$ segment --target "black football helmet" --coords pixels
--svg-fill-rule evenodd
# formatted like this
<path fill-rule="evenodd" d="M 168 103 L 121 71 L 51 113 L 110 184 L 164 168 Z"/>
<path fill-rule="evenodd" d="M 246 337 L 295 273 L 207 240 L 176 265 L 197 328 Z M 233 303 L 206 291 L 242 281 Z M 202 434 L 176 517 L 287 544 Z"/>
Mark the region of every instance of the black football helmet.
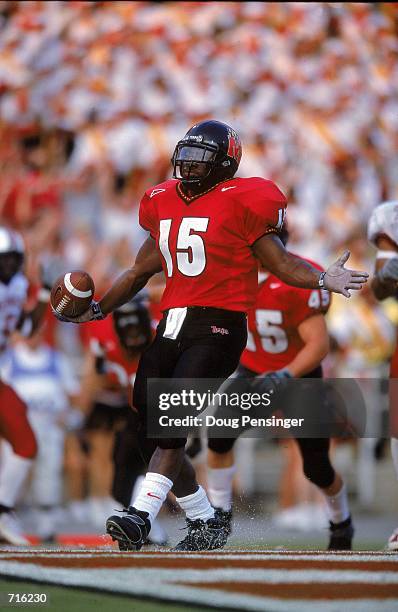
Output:
<path fill-rule="evenodd" d="M 120 343 L 130 356 L 135 356 L 143 351 L 150 344 L 152 336 L 151 321 L 148 310 L 141 299 L 135 298 L 120 307 L 113 312 L 113 322 L 114 328 Z"/>
<path fill-rule="evenodd" d="M 24 261 L 24 243 L 21 235 L 17 232 L 4 227 L 0 227 L 0 282 L 7 285 L 15 275 L 22 268 Z"/>
<path fill-rule="evenodd" d="M 182 140 L 178 142 L 173 154 L 172 161 L 174 171 L 173 176 L 181 181 L 182 185 L 192 191 L 203 192 L 219 182 L 232 178 L 237 170 L 241 159 L 242 151 L 241 141 L 237 133 L 229 126 L 224 123 L 214 120 L 207 120 L 199 123 L 190 128 Z"/>

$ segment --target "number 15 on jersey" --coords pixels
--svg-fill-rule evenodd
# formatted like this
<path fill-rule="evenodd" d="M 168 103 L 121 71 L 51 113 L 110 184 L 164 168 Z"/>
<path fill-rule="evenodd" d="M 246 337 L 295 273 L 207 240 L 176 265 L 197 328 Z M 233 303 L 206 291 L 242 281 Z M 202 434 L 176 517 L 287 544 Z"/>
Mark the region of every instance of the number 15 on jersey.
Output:
<path fill-rule="evenodd" d="M 166 264 L 167 276 L 172 277 L 175 265 L 184 276 L 192 277 L 200 275 L 204 270 L 206 266 L 206 254 L 204 238 L 200 233 L 205 233 L 208 227 L 209 217 L 185 217 L 181 221 L 177 234 L 175 262 L 170 251 L 170 236 L 173 220 L 171 219 L 164 219 L 160 220 L 159 231 L 159 248 Z"/>

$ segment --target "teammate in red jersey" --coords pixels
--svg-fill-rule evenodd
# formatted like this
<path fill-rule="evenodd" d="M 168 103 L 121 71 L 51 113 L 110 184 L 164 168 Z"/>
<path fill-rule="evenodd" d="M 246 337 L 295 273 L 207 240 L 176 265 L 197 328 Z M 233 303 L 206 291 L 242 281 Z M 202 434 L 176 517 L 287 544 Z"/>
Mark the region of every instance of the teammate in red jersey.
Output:
<path fill-rule="evenodd" d="M 275 378 L 305 377 L 316 378 L 322 377 L 321 361 L 327 355 L 329 344 L 328 333 L 324 316 L 330 305 L 330 293 L 323 289 L 299 289 L 285 284 L 274 275 L 261 272 L 256 302 L 248 317 L 248 343 L 242 354 L 237 376 L 247 378 L 267 374 Z M 324 496 L 330 522 L 330 550 L 350 549 L 353 533 L 346 489 L 340 476 L 334 471 L 329 458 L 330 438 L 296 438 L 303 461 L 303 469 L 307 478 L 319 487 Z M 227 531 L 231 531 L 232 509 L 232 482 L 235 469 L 233 448 L 236 438 L 208 438 L 208 489 L 210 501 L 216 509 L 216 515 L 224 521 Z M 287 231 L 283 230 L 281 238 L 286 245 Z M 309 262 L 320 270 L 317 264 Z"/>
<path fill-rule="evenodd" d="M 374 209 L 368 223 L 368 239 L 377 249 L 375 272 L 372 282 L 372 289 L 377 300 L 383 300 L 389 297 L 398 297 L 398 218 L 398 199 L 382 203 Z M 390 420 L 391 452 L 396 475 L 398 479 L 398 390 L 396 380 L 398 376 L 398 341 L 390 365 Z M 390 536 L 387 546 L 392 550 L 398 550 L 398 526 Z"/>
<path fill-rule="evenodd" d="M 22 534 L 14 512 L 14 507 L 21 492 L 37 452 L 36 439 L 27 417 L 27 407 L 11 387 L 0 380 L 0 437 L 8 441 L 13 449 L 1 463 L 0 472 L 0 539 L 14 545 L 30 544 Z M 50 295 L 48 289 L 43 288 L 39 291 L 36 306 L 31 310 L 25 310 L 29 283 L 22 270 L 24 261 L 24 243 L 19 233 L 0 226 L 0 362 L 7 349 L 11 334 L 18 329 L 25 335 L 30 335 L 38 328 L 47 308 Z"/>
<path fill-rule="evenodd" d="M 227 378 L 236 368 L 246 343 L 246 311 L 253 305 L 256 293 L 258 260 L 287 284 L 315 289 L 323 286 L 349 297 L 351 289 L 360 289 L 367 278 L 367 273 L 347 270 L 343 266 L 349 255 L 348 251 L 324 273 L 286 251 L 278 237 L 285 216 L 286 198 L 273 182 L 260 178 L 234 178 L 240 162 L 242 149 L 239 137 L 232 128 L 221 122 L 210 120 L 195 124 L 176 146 L 173 156 L 174 178 L 146 191 L 140 205 L 140 224 L 151 233 L 136 257 L 135 265 L 122 275 L 98 303 L 94 302 L 82 316 L 70 320 L 79 323 L 106 315 L 133 297 L 155 273 L 163 270 L 166 277 L 166 287 L 162 304 L 164 316 L 158 327 L 154 342 L 141 358 L 134 389 L 134 405 L 145 420 L 147 405 L 147 378 Z M 188 536 L 177 546 L 177 550 L 207 550 L 221 547 L 225 544 L 226 536 L 203 489 L 198 486 L 193 469 L 185 454 L 185 438 L 159 439 L 140 493 L 126 517 L 111 516 L 107 523 L 108 533 L 133 550 L 140 548 L 152 521 L 172 488 L 178 502 L 187 515 Z"/>

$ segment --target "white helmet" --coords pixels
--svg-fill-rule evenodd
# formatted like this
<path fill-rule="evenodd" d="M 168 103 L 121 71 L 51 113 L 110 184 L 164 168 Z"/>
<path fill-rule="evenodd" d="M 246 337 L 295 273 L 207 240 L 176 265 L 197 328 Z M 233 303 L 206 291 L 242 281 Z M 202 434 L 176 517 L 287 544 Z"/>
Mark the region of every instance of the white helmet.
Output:
<path fill-rule="evenodd" d="M 368 240 L 376 246 L 377 237 L 383 234 L 390 238 L 394 243 L 398 245 L 398 200 L 386 201 L 375 207 L 370 217 L 368 224 Z"/>
<path fill-rule="evenodd" d="M 16 231 L 0 226 L 0 281 L 6 284 L 8 284 L 12 278 L 22 267 L 24 260 L 24 243 L 21 235 Z"/>
<path fill-rule="evenodd" d="M 23 255 L 25 251 L 24 247 L 24 243 L 21 235 L 17 232 L 8 228 L 0 226 L 0 253 L 17 253 Z"/>

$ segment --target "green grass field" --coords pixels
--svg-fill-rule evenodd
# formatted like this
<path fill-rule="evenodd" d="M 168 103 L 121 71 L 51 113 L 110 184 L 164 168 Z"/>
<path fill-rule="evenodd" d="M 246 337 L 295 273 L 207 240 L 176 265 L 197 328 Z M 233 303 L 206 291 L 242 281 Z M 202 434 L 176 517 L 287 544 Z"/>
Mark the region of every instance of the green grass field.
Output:
<path fill-rule="evenodd" d="M 38 610 L 42 609 L 46 612 L 151 612 L 182 612 L 187 609 L 186 605 L 179 605 L 148 601 L 138 599 L 88 591 L 66 587 L 61 587 L 18 581 L 0 579 L 0 609 L 14 610 L 18 608 Z M 8 593 L 46 593 L 49 602 L 45 604 L 26 604 L 22 605 L 8 604 Z M 200 610 L 190 604 L 190 610 Z M 210 612 L 211 608 L 199 608 L 202 610 Z"/>

